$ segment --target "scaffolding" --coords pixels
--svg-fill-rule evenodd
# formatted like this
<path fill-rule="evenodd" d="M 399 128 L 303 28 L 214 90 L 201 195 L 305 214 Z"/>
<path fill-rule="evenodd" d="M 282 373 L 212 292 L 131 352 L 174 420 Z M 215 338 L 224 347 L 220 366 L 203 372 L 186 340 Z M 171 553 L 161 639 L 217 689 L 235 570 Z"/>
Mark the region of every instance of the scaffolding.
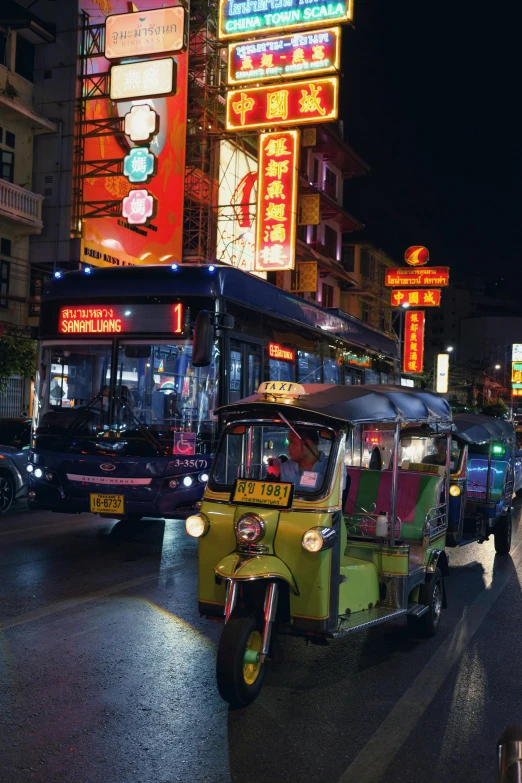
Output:
<path fill-rule="evenodd" d="M 224 63 L 221 56 L 222 47 L 217 40 L 217 3 L 213 0 L 192 0 L 190 7 L 190 17 L 188 59 L 188 92 L 184 216 L 183 262 L 206 263 L 215 257 L 217 215 L 219 148 L 220 131 L 223 127 L 224 117 Z"/>

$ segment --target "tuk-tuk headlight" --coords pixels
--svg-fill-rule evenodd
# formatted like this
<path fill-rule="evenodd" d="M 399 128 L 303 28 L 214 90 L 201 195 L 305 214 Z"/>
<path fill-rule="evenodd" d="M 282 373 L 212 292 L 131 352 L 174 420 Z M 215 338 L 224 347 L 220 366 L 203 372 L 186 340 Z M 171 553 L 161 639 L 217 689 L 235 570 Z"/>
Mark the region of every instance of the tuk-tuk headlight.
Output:
<path fill-rule="evenodd" d="M 461 494 L 461 490 L 460 486 L 456 485 L 451 485 L 450 488 L 449 492 L 451 496 L 456 497 L 457 497 Z"/>
<path fill-rule="evenodd" d="M 304 533 L 302 539 L 302 545 L 305 550 L 309 552 L 318 552 L 333 546 L 337 539 L 337 533 L 332 527 L 314 527 Z"/>
<path fill-rule="evenodd" d="M 261 517 L 255 514 L 244 514 L 238 521 L 236 525 L 236 534 L 239 540 L 247 544 L 255 543 L 261 540 L 265 533 L 265 524 Z"/>
<path fill-rule="evenodd" d="M 208 532 L 210 525 L 209 521 L 206 516 L 200 513 L 201 514 L 192 515 L 187 518 L 185 524 L 186 532 L 191 536 L 197 538 L 204 536 Z"/>

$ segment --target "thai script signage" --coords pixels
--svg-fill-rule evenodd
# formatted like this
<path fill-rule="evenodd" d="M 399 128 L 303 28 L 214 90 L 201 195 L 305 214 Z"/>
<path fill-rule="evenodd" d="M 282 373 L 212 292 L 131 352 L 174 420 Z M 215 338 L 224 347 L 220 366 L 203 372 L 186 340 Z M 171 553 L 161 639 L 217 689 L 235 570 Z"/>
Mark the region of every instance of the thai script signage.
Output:
<path fill-rule="evenodd" d="M 338 93 L 339 81 L 338 76 L 304 81 L 228 91 L 227 98 L 226 129 L 230 131 L 278 126 L 298 125 L 336 120 L 338 112 Z"/>
<path fill-rule="evenodd" d="M 108 59 L 182 51 L 184 45 L 184 34 L 185 12 L 183 6 L 177 6 L 108 16 L 106 20 L 105 47 L 105 57 Z"/>
<path fill-rule="evenodd" d="M 175 334 L 183 334 L 184 322 L 184 306 L 182 302 L 163 307 L 159 305 L 160 313 L 155 313 L 152 322 L 150 308 L 143 306 L 113 305 L 101 306 L 77 305 L 60 308 L 58 322 L 58 332 L 62 334 L 116 334 L 137 331 L 146 331 L 145 322 L 152 331 L 159 328 L 159 322 L 165 327 L 167 318 L 171 317 L 170 331 Z M 158 320 L 157 324 L 154 319 Z"/>
<path fill-rule="evenodd" d="M 395 289 L 391 291 L 391 306 L 402 306 L 406 304 L 410 306 L 437 307 L 441 305 L 441 293 L 440 289 Z"/>
<path fill-rule="evenodd" d="M 247 38 L 264 33 L 297 28 L 301 29 L 311 27 L 323 26 L 327 23 L 347 22 L 353 18 L 353 0 L 341 0 L 337 2 L 321 2 L 321 0 L 283 0 L 220 0 L 218 37 L 222 38 L 243 37 Z"/>
<path fill-rule="evenodd" d="M 153 60 L 135 62 L 112 66 L 110 73 L 110 100 L 127 100 L 142 97 L 150 97 L 169 94 L 175 91 L 176 83 L 175 74 L 176 76 L 175 65 L 173 58 L 164 58 Z"/>
<path fill-rule="evenodd" d="M 407 268 L 387 268 L 385 274 L 385 285 L 388 287 L 418 287 L 422 286 L 437 287 L 446 287 L 449 283 L 449 267 L 433 267 L 421 269 L 408 269 Z"/>
<path fill-rule="evenodd" d="M 424 339 L 425 321 L 425 315 L 423 311 L 407 311 L 405 315 L 405 328 L 403 358 L 403 372 L 410 374 L 415 373 L 421 373 L 423 369 Z"/>
<path fill-rule="evenodd" d="M 421 266 L 426 264 L 429 260 L 429 253 L 428 249 L 423 246 L 411 246 L 406 250 L 404 255 L 404 259 L 408 265 L 413 266 Z"/>
<path fill-rule="evenodd" d="M 261 40 L 228 44 L 228 84 L 234 84 L 265 81 L 282 77 L 303 77 L 311 74 L 336 72 L 339 68 L 341 32 L 338 27 L 327 30 L 318 30 L 275 37 Z"/>
<path fill-rule="evenodd" d="M 298 179 L 299 131 L 285 131 L 277 133 L 268 133 L 260 136 L 259 145 L 259 161 L 257 199 L 257 235 L 255 261 L 255 269 L 259 271 L 277 271 L 293 269 L 295 264 L 295 244 Z"/>

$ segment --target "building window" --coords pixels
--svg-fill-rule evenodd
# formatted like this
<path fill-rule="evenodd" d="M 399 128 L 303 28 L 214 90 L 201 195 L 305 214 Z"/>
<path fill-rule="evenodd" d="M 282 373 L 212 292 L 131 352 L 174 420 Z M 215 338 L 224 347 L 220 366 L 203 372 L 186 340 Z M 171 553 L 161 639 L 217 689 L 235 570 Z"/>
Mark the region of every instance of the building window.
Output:
<path fill-rule="evenodd" d="M 4 150 L 0 150 L 0 178 L 12 183 L 14 182 L 14 153 Z"/>
<path fill-rule="evenodd" d="M 355 247 L 352 245 L 344 245 L 342 249 L 342 263 L 344 268 L 346 272 L 355 272 Z"/>
<path fill-rule="evenodd" d="M 296 235 L 297 239 L 302 240 L 300 241 L 306 242 L 307 240 L 307 225 L 298 225 L 297 228 Z"/>
<path fill-rule="evenodd" d="M 363 301 L 361 304 L 361 317 L 362 321 L 368 323 L 370 319 L 370 307 L 368 303 L 369 302 Z"/>
<path fill-rule="evenodd" d="M 335 173 L 327 167 L 325 167 L 325 171 L 324 190 L 327 195 L 335 200 L 337 197 L 337 177 Z"/>
<path fill-rule="evenodd" d="M 9 295 L 10 266 L 10 263 L 4 260 L 0 260 L 0 307 L 4 308 L 8 308 L 8 300 L 2 297 Z"/>
<path fill-rule="evenodd" d="M 313 161 L 313 183 L 317 186 L 321 185 L 320 184 L 320 163 L 319 159 L 315 157 Z"/>
<path fill-rule="evenodd" d="M 299 170 L 300 174 L 308 180 L 308 150 L 304 149 L 301 149 Z"/>
<path fill-rule="evenodd" d="M 325 308 L 332 308 L 334 305 L 334 290 L 333 286 L 323 283 L 322 286 L 322 306 Z"/>
<path fill-rule="evenodd" d="M 28 41 L 19 34 L 17 34 L 15 58 L 15 72 L 32 83 L 34 80 L 34 67 L 35 49 L 33 44 Z"/>
<path fill-rule="evenodd" d="M 369 250 L 367 248 L 361 247 L 360 252 L 360 271 L 361 275 L 368 278 L 370 277 L 371 257 Z"/>
<path fill-rule="evenodd" d="M 338 234 L 334 229 L 327 225 L 326 224 L 325 229 L 324 240 L 326 251 L 327 256 L 333 259 L 337 259 L 337 252 Z"/>

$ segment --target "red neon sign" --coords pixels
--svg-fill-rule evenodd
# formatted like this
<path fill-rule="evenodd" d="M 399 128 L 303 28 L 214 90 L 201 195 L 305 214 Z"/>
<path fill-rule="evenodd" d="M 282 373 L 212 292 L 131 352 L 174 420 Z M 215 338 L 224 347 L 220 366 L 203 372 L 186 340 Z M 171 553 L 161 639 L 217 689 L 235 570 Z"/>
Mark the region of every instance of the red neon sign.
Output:
<path fill-rule="evenodd" d="M 424 311 L 407 311 L 405 321 L 404 351 L 403 354 L 403 372 L 410 374 L 413 373 L 421 373 L 423 369 L 424 339 L 425 316 Z"/>
<path fill-rule="evenodd" d="M 437 287 L 444 287 L 449 285 L 449 267 L 435 267 L 419 269 L 409 269 L 408 268 L 387 268 L 385 275 L 385 286 L 396 288 L 397 287 L 418 287 L 422 286 Z"/>
<path fill-rule="evenodd" d="M 282 346 L 278 344 L 269 343 L 269 354 L 270 358 L 272 358 L 287 361 L 295 361 L 295 351 L 291 349 Z"/>
<path fill-rule="evenodd" d="M 423 246 L 411 246 L 406 250 L 404 255 L 404 259 L 408 265 L 413 266 L 422 266 L 426 264 L 429 260 L 429 252 L 427 248 Z"/>
<path fill-rule="evenodd" d="M 440 306 L 441 302 L 441 293 L 440 289 L 394 289 L 391 293 L 391 305 L 396 307 L 407 303 L 411 306 L 434 307 Z"/>
<path fill-rule="evenodd" d="M 295 244 L 298 177 L 299 131 L 284 131 L 260 135 L 257 199 L 255 271 L 277 271 L 293 269 L 295 264 Z"/>
<path fill-rule="evenodd" d="M 233 90 L 227 92 L 227 101 L 226 126 L 227 130 L 237 130 L 253 128 L 265 128 L 277 126 L 299 125 L 335 120 L 338 114 L 338 95 L 339 81 L 338 77 L 328 77 L 297 82 Z"/>
<path fill-rule="evenodd" d="M 228 85 L 271 80 L 282 77 L 293 78 L 338 71 L 340 54 L 340 28 L 312 31 L 279 36 L 260 40 L 228 44 Z"/>
<path fill-rule="evenodd" d="M 113 305 L 96 306 L 76 305 L 59 308 L 58 331 L 62 334 L 117 334 L 135 331 L 144 331 L 141 321 L 141 316 L 137 314 L 133 316 L 135 309 L 131 306 Z M 172 306 L 172 315 L 171 332 L 175 334 L 181 334 L 183 330 L 184 307 L 182 303 L 178 303 Z"/>

